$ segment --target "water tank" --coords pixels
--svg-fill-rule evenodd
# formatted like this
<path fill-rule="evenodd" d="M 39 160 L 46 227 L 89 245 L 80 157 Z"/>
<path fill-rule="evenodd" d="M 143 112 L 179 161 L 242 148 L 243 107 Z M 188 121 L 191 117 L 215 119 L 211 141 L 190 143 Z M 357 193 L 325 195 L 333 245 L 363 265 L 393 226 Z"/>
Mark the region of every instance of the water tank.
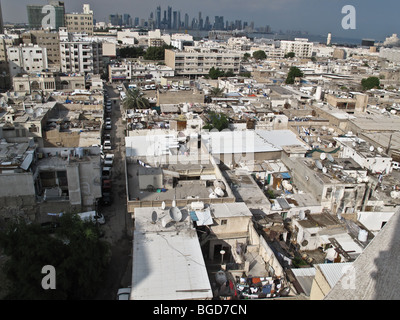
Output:
<path fill-rule="evenodd" d="M 196 201 L 191 203 L 191 208 L 194 210 L 203 210 L 204 208 L 204 202 L 200 201 Z"/>
<path fill-rule="evenodd" d="M 80 158 L 82 158 L 84 154 L 83 148 L 81 147 L 77 147 L 79 148 L 75 148 L 76 156 Z"/>
<path fill-rule="evenodd" d="M 220 187 L 216 187 L 214 191 L 217 196 L 222 197 L 224 196 L 224 192 Z"/>
<path fill-rule="evenodd" d="M 358 235 L 358 240 L 362 242 L 366 242 L 367 241 L 368 233 L 366 230 L 362 229 L 360 229 Z"/>
<path fill-rule="evenodd" d="M 218 197 L 213 191 L 211 194 L 210 192 L 209 198 L 212 199 L 218 198 Z"/>

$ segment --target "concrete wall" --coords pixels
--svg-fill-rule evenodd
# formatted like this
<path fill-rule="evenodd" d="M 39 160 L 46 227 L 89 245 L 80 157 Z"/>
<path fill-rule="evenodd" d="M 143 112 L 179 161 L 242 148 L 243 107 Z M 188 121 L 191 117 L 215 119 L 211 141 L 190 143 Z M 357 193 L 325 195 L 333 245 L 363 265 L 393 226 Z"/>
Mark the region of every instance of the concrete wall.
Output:
<path fill-rule="evenodd" d="M 313 281 L 310 294 L 310 300 L 322 300 L 328 293 L 331 289 L 331 288 L 318 266 L 316 268 L 316 274 Z"/>
<path fill-rule="evenodd" d="M 0 189 L 0 198 L 5 197 L 11 197 L 9 198 L 22 196 L 35 197 L 35 192 L 32 173 L 28 172 L 29 173 L 16 173 L 6 174 L 4 173 L 0 175 L 0 185 L 2 186 Z"/>

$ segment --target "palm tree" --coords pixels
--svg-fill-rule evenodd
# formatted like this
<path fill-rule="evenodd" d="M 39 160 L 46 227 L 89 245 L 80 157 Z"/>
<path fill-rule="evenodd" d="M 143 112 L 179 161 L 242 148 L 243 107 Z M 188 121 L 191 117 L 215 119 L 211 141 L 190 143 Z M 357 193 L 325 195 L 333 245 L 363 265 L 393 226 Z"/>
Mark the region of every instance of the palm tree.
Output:
<path fill-rule="evenodd" d="M 129 89 L 126 94 L 126 96 L 122 102 L 125 109 L 145 109 L 149 108 L 150 104 L 147 98 L 144 98 L 141 94 L 140 90 L 136 88 L 132 88 L 134 89 Z"/>
<path fill-rule="evenodd" d="M 221 97 L 223 95 L 224 89 L 216 87 L 214 87 L 210 89 L 210 96 L 215 97 Z"/>

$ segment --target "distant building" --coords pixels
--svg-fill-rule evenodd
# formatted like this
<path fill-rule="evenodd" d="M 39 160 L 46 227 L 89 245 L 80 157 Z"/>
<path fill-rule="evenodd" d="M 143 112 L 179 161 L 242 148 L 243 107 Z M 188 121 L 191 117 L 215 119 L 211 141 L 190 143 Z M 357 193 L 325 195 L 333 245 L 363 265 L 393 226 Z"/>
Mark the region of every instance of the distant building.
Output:
<path fill-rule="evenodd" d="M 201 75 L 206 75 L 212 67 L 217 68 L 225 72 L 229 70 L 236 74 L 240 72 L 240 64 L 241 54 L 237 52 L 220 49 L 199 48 L 191 47 L 186 47 L 185 51 L 171 50 L 169 49 L 165 50 L 165 64 L 174 69 L 177 75 L 186 75 L 190 76 Z"/>
<path fill-rule="evenodd" d="M 361 46 L 369 47 L 373 47 L 375 44 L 375 40 L 373 39 L 362 39 L 361 44 Z"/>
<path fill-rule="evenodd" d="M 67 27 L 67 31 L 73 33 L 85 33 L 89 35 L 89 36 L 93 35 L 93 30 L 94 26 L 93 21 L 93 11 L 91 10 L 89 5 L 85 4 L 83 8 L 84 12 L 80 13 L 71 13 L 65 14 L 65 26 Z"/>
<path fill-rule="evenodd" d="M 3 18 L 2 16 L 1 1 L 0 3 L 0 34 L 4 34 Z"/>
<path fill-rule="evenodd" d="M 292 52 L 296 53 L 295 54 L 295 57 L 302 58 L 309 58 L 312 56 L 313 48 L 313 44 L 312 42 L 308 42 L 308 39 L 302 38 L 297 38 L 293 41 L 283 40 L 280 42 L 280 46 L 284 53 L 285 54 Z"/>

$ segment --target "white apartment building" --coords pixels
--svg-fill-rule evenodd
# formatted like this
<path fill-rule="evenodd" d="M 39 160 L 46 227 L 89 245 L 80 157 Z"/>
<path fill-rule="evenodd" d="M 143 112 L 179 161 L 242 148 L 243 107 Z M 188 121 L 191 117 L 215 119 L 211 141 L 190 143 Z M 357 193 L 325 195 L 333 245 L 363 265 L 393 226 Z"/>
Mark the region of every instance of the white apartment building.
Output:
<path fill-rule="evenodd" d="M 129 81 L 131 82 L 144 80 L 149 79 L 159 82 L 162 77 L 174 77 L 174 70 L 167 66 L 160 66 L 151 64 L 145 65 L 138 63 L 134 63 L 127 61 L 121 62 L 123 63 L 109 65 L 108 69 L 109 73 L 109 81 L 110 83 L 114 82 Z"/>
<path fill-rule="evenodd" d="M 85 41 L 66 41 L 60 43 L 61 71 L 67 73 L 88 73 L 99 74 L 103 71 L 102 50 L 102 43 L 100 42 L 84 40 Z"/>
<path fill-rule="evenodd" d="M 172 50 L 168 49 L 165 52 L 165 64 L 175 70 L 176 75 L 186 75 L 190 76 L 201 75 L 206 75 L 212 67 L 217 68 L 225 72 L 231 70 L 235 73 L 240 73 L 241 53 L 217 48 L 185 47 L 185 51 Z"/>
<path fill-rule="evenodd" d="M 9 65 L 10 75 L 12 77 L 20 73 L 35 73 L 40 72 L 48 68 L 47 49 L 36 45 L 22 45 L 20 46 L 12 46 L 7 48 L 7 53 Z"/>
<path fill-rule="evenodd" d="M 304 38 L 295 38 L 295 40 L 293 41 L 283 40 L 280 42 L 280 46 L 284 53 L 285 54 L 290 53 L 288 52 L 293 52 L 295 53 L 295 57 L 302 58 L 309 58 L 312 56 L 313 48 L 313 44 L 312 42 L 308 42 L 308 39 Z"/>
<path fill-rule="evenodd" d="M 381 48 L 379 55 L 380 58 L 382 58 L 386 59 L 391 62 L 396 63 L 400 63 L 400 49 L 398 48 Z"/>

